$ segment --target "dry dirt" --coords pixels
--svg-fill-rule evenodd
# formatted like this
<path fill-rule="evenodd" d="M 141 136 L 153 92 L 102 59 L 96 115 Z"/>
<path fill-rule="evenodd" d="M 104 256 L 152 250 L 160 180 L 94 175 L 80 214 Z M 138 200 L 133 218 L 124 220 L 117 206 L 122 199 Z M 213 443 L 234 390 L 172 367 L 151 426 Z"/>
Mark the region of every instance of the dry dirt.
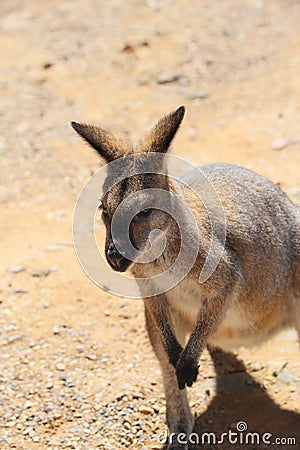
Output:
<path fill-rule="evenodd" d="M 182 104 L 187 105 L 187 115 L 172 152 L 199 165 L 219 160 L 243 165 L 269 177 L 300 203 L 300 32 L 300 4 L 298 0 L 237 0 L 201 2 L 182 0 L 85 1 L 49 0 L 0 0 L 0 56 L 1 248 L 1 313 L 0 436 L 1 448 L 34 449 L 161 449 L 157 436 L 164 434 L 164 403 L 159 368 L 144 331 L 142 305 L 139 301 L 114 297 L 94 285 L 81 269 L 72 246 L 72 213 L 80 189 L 100 163 L 94 153 L 81 142 L 69 126 L 71 119 L 95 123 L 115 133 L 133 138 L 140 136 L 161 116 Z M 207 353 L 201 359 L 201 372 L 197 383 L 189 392 L 196 416 L 195 431 L 221 433 L 235 428 L 238 421 L 247 421 L 249 431 L 270 432 L 275 437 L 297 437 L 298 445 L 253 445 L 246 448 L 299 448 L 300 412 L 299 396 L 300 378 L 299 352 L 293 331 L 281 335 L 264 346 L 250 351 L 241 349 L 237 355 L 219 359 L 215 370 Z M 221 445 L 206 445 L 205 448 L 243 448 L 228 443 Z"/>

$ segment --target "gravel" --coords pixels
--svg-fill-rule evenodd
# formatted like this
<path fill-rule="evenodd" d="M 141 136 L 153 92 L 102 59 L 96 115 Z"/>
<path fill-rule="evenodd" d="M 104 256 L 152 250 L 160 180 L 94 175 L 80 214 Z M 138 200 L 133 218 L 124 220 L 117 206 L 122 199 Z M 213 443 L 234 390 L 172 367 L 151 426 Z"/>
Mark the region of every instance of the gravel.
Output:
<path fill-rule="evenodd" d="M 146 336 L 142 306 L 134 301 L 112 298 L 92 284 L 82 272 L 74 253 L 71 230 L 73 209 L 81 186 L 100 166 L 95 154 L 83 147 L 69 129 L 68 122 L 76 118 L 102 124 L 122 135 L 142 131 L 162 114 L 184 102 L 188 107 L 185 134 L 179 136 L 178 155 L 205 164 L 219 159 L 245 163 L 296 189 L 294 199 L 300 199 L 294 151 L 298 151 L 299 141 L 291 140 L 288 154 L 274 151 L 286 147 L 287 141 L 275 137 L 299 135 L 299 112 L 296 107 L 299 57 L 298 43 L 299 5 L 291 0 L 288 9 L 277 2 L 257 2 L 256 6 L 243 1 L 213 2 L 206 9 L 198 2 L 115 2 L 100 9 L 98 1 L 58 2 L 29 2 L 2 0 L 0 6 L 0 38 L 3 55 L 0 62 L 0 84 L 3 93 L 0 104 L 1 164 L 5 177 L 0 190 L 2 246 L 1 254 L 0 317 L 0 449 L 68 449 L 85 450 L 130 448 L 135 450 L 162 449 L 157 437 L 165 435 L 165 405 L 159 367 Z M 295 411 L 300 382 L 295 335 L 284 340 L 279 340 L 267 351 L 241 352 L 245 366 L 219 367 L 223 391 L 238 390 L 253 393 L 260 388 L 281 405 Z M 201 357 L 199 381 L 190 391 L 191 404 L 197 415 L 209 412 L 205 424 L 219 424 L 223 432 L 231 420 L 221 423 L 224 406 L 244 402 L 238 397 L 223 403 L 216 380 L 216 373 L 206 351 Z M 244 148 L 246 128 L 254 130 Z M 260 59 L 262 41 L 267 59 Z M 276 428 L 285 420 L 277 414 Z M 290 70 L 294 70 L 290 83 L 285 83 Z M 284 113 L 280 119 L 275 118 L 280 110 Z M 260 403 L 252 414 L 260 413 Z"/>

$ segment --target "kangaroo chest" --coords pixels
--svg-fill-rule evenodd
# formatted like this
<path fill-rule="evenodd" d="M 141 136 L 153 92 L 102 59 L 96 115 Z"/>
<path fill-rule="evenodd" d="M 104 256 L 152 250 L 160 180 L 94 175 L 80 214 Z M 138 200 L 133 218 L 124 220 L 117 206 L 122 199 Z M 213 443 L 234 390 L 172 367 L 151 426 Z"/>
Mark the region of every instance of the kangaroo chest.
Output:
<path fill-rule="evenodd" d="M 194 323 L 201 306 L 202 302 L 201 298 L 203 298 L 201 286 L 197 280 L 185 279 L 180 283 L 172 289 L 166 293 L 171 310 L 172 309 L 177 311 L 183 315 L 189 322 Z"/>
<path fill-rule="evenodd" d="M 221 348 L 226 351 L 231 351 L 242 346 L 249 347 L 259 344 L 265 340 L 276 330 L 281 327 L 285 317 L 284 313 L 279 321 L 279 306 L 264 316 L 263 320 L 247 312 L 247 308 L 243 307 L 242 303 L 235 301 L 228 308 L 223 319 L 215 333 L 208 337 L 208 344 Z M 188 335 L 192 331 L 205 294 L 202 285 L 196 280 L 186 279 L 171 290 L 167 292 L 167 296 L 175 326 L 179 332 L 183 325 Z M 180 324 L 182 320 L 184 324 Z"/>

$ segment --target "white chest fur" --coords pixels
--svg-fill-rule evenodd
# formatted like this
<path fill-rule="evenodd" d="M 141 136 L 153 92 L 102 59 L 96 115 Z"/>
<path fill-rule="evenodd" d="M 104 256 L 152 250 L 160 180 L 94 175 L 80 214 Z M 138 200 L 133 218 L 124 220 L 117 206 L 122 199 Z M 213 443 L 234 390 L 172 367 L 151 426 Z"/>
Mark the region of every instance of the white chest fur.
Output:
<path fill-rule="evenodd" d="M 239 348 L 241 345 L 250 346 L 257 343 L 257 339 L 262 340 L 262 336 L 253 335 L 252 323 L 246 313 L 238 302 L 233 302 L 227 311 L 220 325 L 215 333 L 208 338 L 208 343 L 228 351 Z M 201 286 L 197 280 L 186 279 L 169 292 L 167 292 L 167 296 L 171 310 L 171 313 L 178 336 L 182 336 L 183 333 L 187 334 L 191 333 L 198 313 L 201 307 L 202 300 L 204 293 Z"/>
<path fill-rule="evenodd" d="M 171 290 L 166 293 L 170 307 L 175 310 L 177 310 L 185 316 L 189 321 L 194 322 L 200 309 L 201 305 L 201 286 L 197 280 L 192 280 L 187 278 L 184 280 Z"/>

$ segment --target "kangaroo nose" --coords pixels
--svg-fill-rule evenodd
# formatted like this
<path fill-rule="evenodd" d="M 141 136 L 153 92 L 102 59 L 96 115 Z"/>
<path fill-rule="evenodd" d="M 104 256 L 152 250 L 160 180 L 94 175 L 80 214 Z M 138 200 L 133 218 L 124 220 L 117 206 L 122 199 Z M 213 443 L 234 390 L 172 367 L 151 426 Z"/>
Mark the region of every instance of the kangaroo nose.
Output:
<path fill-rule="evenodd" d="M 110 245 L 110 246 L 108 249 L 106 254 L 108 261 L 113 269 L 118 271 L 120 268 L 122 260 L 124 260 L 124 257 L 119 253 L 114 245 Z"/>

